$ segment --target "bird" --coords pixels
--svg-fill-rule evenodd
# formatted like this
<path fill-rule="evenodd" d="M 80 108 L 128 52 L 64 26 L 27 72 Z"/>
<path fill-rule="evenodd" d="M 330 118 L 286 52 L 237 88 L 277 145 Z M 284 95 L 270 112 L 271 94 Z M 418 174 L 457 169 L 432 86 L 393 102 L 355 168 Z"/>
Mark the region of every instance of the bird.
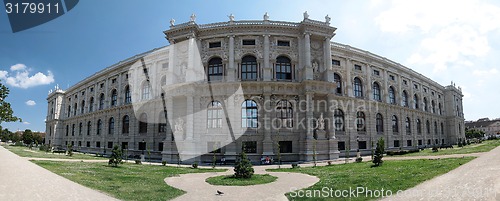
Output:
<path fill-rule="evenodd" d="M 223 195 L 224 193 L 218 190 L 217 191 L 217 195 Z"/>

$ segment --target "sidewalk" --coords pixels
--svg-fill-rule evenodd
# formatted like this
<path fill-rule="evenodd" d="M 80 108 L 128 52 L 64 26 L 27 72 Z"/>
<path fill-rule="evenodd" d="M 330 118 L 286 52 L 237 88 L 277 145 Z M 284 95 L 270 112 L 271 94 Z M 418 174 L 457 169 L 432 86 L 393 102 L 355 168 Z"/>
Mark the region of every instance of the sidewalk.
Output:
<path fill-rule="evenodd" d="M 5 201 L 41 200 L 45 201 L 54 200 L 63 200 L 82 201 L 86 200 L 91 201 L 106 200 L 117 200 L 100 192 L 99 192 L 73 182 L 34 164 L 25 159 L 18 156 L 5 149 L 4 147 L 0 146 L 0 200 Z"/>

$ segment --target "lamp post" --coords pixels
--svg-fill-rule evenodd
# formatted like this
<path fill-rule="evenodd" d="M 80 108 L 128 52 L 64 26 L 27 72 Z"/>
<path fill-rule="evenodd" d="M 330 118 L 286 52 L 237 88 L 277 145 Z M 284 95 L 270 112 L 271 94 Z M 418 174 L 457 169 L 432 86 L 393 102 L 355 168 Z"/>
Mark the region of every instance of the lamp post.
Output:
<path fill-rule="evenodd" d="M 357 148 L 357 152 L 356 157 L 359 158 L 360 156 L 359 141 L 359 136 L 356 136 Z"/>

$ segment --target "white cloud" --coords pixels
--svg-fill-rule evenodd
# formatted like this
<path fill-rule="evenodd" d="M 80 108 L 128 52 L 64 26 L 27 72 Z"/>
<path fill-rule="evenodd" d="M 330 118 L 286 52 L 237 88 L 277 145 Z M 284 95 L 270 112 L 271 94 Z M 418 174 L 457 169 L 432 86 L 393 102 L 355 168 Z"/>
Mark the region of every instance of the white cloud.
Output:
<path fill-rule="evenodd" d="M 11 70 L 13 75 L 11 75 L 6 71 L 0 71 L 0 79 L 4 81 L 8 85 L 13 87 L 24 88 L 24 89 L 36 86 L 42 85 L 46 85 L 54 82 L 54 75 L 49 70 L 46 74 L 39 72 L 35 73 L 34 75 L 30 75 L 29 69 L 23 64 L 15 64 L 17 65 L 11 66 L 10 70 Z"/>
<path fill-rule="evenodd" d="M 30 125 L 32 123 L 24 121 L 23 124 L 28 125 Z"/>
<path fill-rule="evenodd" d="M 32 100 L 29 100 L 24 103 L 29 106 L 32 106 L 36 105 L 36 102 Z"/>

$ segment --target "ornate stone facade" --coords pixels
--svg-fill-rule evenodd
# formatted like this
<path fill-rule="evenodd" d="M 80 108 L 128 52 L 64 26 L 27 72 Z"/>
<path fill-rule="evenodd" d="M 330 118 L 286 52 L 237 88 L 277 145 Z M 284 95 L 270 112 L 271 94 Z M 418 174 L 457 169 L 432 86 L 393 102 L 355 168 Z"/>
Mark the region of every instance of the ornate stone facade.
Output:
<path fill-rule="evenodd" d="M 279 151 L 283 161 L 309 161 L 316 154 L 318 160 L 333 159 L 346 154 L 346 149 L 369 153 L 373 143 L 379 138 L 384 138 L 389 149 L 441 144 L 453 144 L 464 137 L 464 123 L 461 90 L 453 85 L 445 87 L 410 69 L 383 57 L 346 45 L 331 42 L 337 28 L 330 27 L 330 17 L 324 22 L 312 20 L 307 17 L 297 23 L 270 20 L 266 13 L 264 20 L 248 21 L 238 21 L 230 14 L 228 22 L 199 25 L 193 19 L 186 23 L 175 25 L 175 20 L 170 20 L 170 29 L 164 32 L 170 45 L 129 58 L 94 74 L 64 91 L 59 89 L 48 93 L 47 135 L 46 143 L 56 146 L 74 145 L 74 149 L 86 152 L 109 152 L 113 145 L 118 145 L 127 150 L 127 155 L 136 156 L 148 151 L 153 158 L 174 162 L 181 158 L 184 162 L 201 161 L 211 161 L 214 154 L 219 158 L 234 159 L 243 148 L 254 162 L 265 156 L 277 157 Z"/>

